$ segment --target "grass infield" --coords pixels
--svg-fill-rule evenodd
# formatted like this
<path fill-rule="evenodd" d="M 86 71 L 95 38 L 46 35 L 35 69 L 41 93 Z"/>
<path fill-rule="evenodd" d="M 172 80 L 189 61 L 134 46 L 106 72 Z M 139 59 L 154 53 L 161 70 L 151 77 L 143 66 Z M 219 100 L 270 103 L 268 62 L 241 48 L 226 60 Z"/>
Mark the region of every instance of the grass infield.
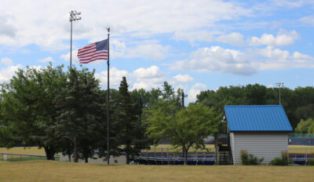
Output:
<path fill-rule="evenodd" d="M 104 181 L 108 182 L 113 181 L 125 181 L 134 182 L 147 181 L 151 182 L 184 181 L 188 182 L 207 181 L 286 181 L 303 181 L 301 182 L 313 181 L 314 177 L 314 167 L 292 166 L 283 167 L 267 166 L 155 166 L 129 165 L 114 165 L 110 166 L 90 164 L 77 164 L 61 162 L 45 161 L 26 161 L 22 162 L 0 162 L 0 182 L 13 181 L 26 181 L 24 182 L 43 181 L 47 182 L 54 181 Z"/>

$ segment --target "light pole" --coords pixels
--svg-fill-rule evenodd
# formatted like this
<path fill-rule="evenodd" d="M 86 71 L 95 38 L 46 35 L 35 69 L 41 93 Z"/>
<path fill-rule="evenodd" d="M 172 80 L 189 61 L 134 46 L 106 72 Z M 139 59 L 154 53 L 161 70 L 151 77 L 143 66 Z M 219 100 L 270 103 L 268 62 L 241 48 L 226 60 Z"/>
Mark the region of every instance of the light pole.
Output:
<path fill-rule="evenodd" d="M 281 88 L 284 87 L 284 83 L 282 82 L 278 82 L 280 83 L 276 83 L 276 84 L 278 88 L 278 95 L 279 103 L 281 106 Z"/>
<path fill-rule="evenodd" d="M 73 23 L 71 22 L 81 20 L 81 17 L 78 16 L 81 15 L 81 12 L 78 12 L 74 10 L 71 10 L 70 13 L 70 20 L 69 18 L 70 24 L 70 68 L 72 68 L 72 39 Z"/>

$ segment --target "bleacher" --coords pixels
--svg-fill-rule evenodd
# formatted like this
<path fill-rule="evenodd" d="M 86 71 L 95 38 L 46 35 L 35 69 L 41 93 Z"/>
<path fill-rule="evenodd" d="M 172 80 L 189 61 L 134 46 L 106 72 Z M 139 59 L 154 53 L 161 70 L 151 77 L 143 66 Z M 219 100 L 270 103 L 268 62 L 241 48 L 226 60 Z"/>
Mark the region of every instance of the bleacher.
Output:
<path fill-rule="evenodd" d="M 134 162 L 138 164 L 155 165 L 180 165 L 184 164 L 184 158 L 181 153 L 167 152 L 142 152 L 135 160 Z M 194 153 L 189 153 L 187 157 L 187 164 L 190 165 L 211 165 L 215 164 L 215 153 L 210 153 L 196 152 Z"/>

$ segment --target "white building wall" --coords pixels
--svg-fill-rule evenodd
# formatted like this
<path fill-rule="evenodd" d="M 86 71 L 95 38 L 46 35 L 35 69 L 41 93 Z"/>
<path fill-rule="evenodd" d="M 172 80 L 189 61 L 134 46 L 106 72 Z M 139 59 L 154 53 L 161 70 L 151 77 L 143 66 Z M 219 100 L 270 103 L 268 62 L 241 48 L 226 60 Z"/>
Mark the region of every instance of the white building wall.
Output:
<path fill-rule="evenodd" d="M 286 133 L 230 133 L 230 143 L 232 152 L 232 156 L 234 164 L 241 164 L 241 155 L 240 157 L 241 150 L 245 150 L 250 154 L 252 154 L 260 158 L 262 157 L 264 158 L 263 163 L 267 165 L 270 161 L 276 157 L 280 157 L 282 152 L 287 152 L 288 150 L 288 134 Z"/>

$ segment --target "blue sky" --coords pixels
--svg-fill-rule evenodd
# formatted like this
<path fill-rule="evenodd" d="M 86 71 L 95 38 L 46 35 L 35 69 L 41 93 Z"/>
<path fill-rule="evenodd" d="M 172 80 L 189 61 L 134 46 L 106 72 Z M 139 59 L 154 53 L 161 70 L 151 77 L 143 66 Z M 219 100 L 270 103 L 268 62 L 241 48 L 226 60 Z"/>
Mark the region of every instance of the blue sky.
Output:
<path fill-rule="evenodd" d="M 253 84 L 258 83 L 271 87 L 278 82 L 284 82 L 286 87 L 293 88 L 300 86 L 314 86 L 314 38 L 313 34 L 314 26 L 314 0 L 270 0 L 266 1 L 196 0 L 191 1 L 175 0 L 170 1 L 166 0 L 153 1 L 145 0 L 95 0 L 86 1 L 74 0 L 67 1 L 59 0 L 52 1 L 10 0 L 1 0 L 0 13 L 0 82 L 7 82 L 18 68 L 29 66 L 40 68 L 46 66 L 50 61 L 54 65 L 69 65 L 69 10 L 77 10 L 82 12 L 82 20 L 74 23 L 74 49 L 73 53 L 75 66 L 79 66 L 76 56 L 77 49 L 91 42 L 98 41 L 106 38 L 106 27 L 111 26 L 111 71 L 112 87 L 117 88 L 122 76 L 127 76 L 131 89 L 142 88 L 148 89 L 160 87 L 164 81 L 168 81 L 176 88 L 183 88 L 188 95 L 188 101 L 192 102 L 200 91 L 208 89 L 216 89 L 221 86 Z M 97 61 L 83 66 L 96 70 L 96 75 L 102 85 L 106 85 L 106 63 L 102 61 Z"/>

